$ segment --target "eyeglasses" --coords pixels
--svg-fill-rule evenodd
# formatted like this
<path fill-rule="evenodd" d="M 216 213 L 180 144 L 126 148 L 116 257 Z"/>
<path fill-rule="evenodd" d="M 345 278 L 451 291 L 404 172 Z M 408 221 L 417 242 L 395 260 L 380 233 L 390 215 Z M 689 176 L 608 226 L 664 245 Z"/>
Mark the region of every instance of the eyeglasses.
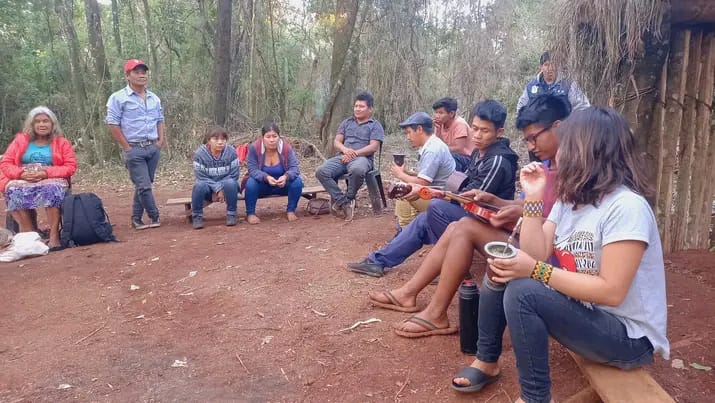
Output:
<path fill-rule="evenodd" d="M 550 125 L 530 136 L 526 137 L 525 137 L 521 140 L 525 143 L 529 143 L 533 145 L 535 145 L 537 139 L 540 135 L 549 130 L 553 127 Z"/>

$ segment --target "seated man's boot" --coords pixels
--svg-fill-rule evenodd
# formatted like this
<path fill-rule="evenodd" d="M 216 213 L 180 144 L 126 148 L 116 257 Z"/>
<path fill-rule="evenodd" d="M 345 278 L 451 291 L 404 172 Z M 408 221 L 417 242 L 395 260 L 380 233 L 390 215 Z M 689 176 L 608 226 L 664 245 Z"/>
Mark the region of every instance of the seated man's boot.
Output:
<path fill-rule="evenodd" d="M 348 269 L 353 272 L 370 276 L 375 277 L 381 277 L 385 275 L 384 268 L 381 264 L 370 262 L 367 258 L 362 261 L 357 263 L 350 263 L 347 265 Z"/>

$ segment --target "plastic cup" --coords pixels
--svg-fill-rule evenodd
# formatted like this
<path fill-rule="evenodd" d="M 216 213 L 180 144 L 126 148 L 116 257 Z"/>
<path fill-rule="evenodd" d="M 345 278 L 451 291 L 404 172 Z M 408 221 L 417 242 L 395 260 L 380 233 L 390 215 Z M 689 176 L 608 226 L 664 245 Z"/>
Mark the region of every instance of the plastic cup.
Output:
<path fill-rule="evenodd" d="M 393 154 L 393 160 L 395 164 L 399 166 L 403 166 L 405 162 L 405 154 Z"/>
<path fill-rule="evenodd" d="M 511 259 L 517 256 L 517 251 L 515 247 L 505 242 L 497 241 L 487 243 L 484 247 L 484 251 L 487 256 L 496 259 Z M 490 265 L 487 265 L 487 275 L 489 279 L 493 279 L 495 273 L 491 269 Z"/>

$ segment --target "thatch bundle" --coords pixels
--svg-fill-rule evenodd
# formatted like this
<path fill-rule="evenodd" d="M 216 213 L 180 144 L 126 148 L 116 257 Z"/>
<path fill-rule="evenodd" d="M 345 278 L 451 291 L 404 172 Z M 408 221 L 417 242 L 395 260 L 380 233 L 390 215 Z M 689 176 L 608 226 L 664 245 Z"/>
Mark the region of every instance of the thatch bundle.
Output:
<path fill-rule="evenodd" d="M 642 35 L 647 32 L 657 39 L 661 38 L 661 27 L 664 13 L 668 8 L 668 4 L 661 0 L 559 0 L 556 9 L 558 10 L 554 27 L 551 32 L 552 57 L 568 74 L 582 86 L 596 103 L 604 103 L 611 99 L 633 72 L 635 61 L 643 57 L 645 49 Z"/>

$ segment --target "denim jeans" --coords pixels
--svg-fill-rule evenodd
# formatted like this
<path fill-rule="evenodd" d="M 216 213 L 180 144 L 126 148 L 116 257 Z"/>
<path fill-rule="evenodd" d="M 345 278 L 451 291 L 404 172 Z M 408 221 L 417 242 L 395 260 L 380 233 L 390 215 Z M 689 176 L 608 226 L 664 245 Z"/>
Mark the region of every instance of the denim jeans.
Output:
<path fill-rule="evenodd" d="M 211 201 L 212 199 L 213 191 L 207 182 L 198 181 L 193 185 L 192 196 L 192 217 L 203 217 L 203 213 L 204 201 Z M 221 181 L 225 198 L 226 204 L 227 215 L 237 216 L 237 206 L 239 187 L 237 180 L 232 178 L 227 178 Z"/>
<path fill-rule="evenodd" d="M 549 402 L 551 398 L 549 366 L 549 335 L 570 350 L 590 360 L 624 369 L 639 367 L 653 362 L 653 347 L 646 337 L 632 339 L 628 337 L 625 326 L 613 315 L 597 308 L 591 309 L 582 303 L 529 278 L 513 280 L 505 285 L 494 283 L 485 276 L 480 292 L 478 323 L 479 331 L 477 358 L 482 361 L 496 363 L 502 351 L 502 336 L 507 323 L 517 364 L 522 399 L 526 402 Z"/>
<path fill-rule="evenodd" d="M 152 187 L 160 157 L 160 149 L 156 144 L 152 144 L 145 147 L 138 146 L 134 146 L 127 152 L 123 156 L 125 164 L 135 188 L 132 213 L 132 218 L 139 221 L 142 217 L 145 210 L 150 219 L 158 219 L 159 213 L 152 191 Z"/>
<path fill-rule="evenodd" d="M 368 260 L 373 263 L 377 263 L 387 267 L 393 267 L 402 263 L 425 244 L 434 244 L 443 234 L 450 223 L 458 220 L 467 215 L 466 211 L 459 205 L 442 200 L 432 200 L 426 212 L 418 214 L 414 220 L 402 229 L 400 233 L 381 249 L 368 255 Z"/>
<path fill-rule="evenodd" d="M 455 170 L 461 172 L 466 173 L 467 170 L 471 161 L 470 156 L 468 156 L 461 154 L 456 153 L 452 153 L 452 156 L 455 161 L 456 165 Z"/>
<path fill-rule="evenodd" d="M 342 205 L 350 201 L 355 199 L 357 192 L 364 182 L 365 176 L 373 168 L 373 161 L 363 156 L 357 158 L 347 164 L 342 163 L 341 159 L 342 155 L 338 155 L 327 160 L 316 170 L 316 177 L 324 188 L 330 195 L 333 201 L 339 205 Z M 348 174 L 348 187 L 346 193 L 343 193 L 336 181 L 344 174 Z"/>
<path fill-rule="evenodd" d="M 274 195 L 288 196 L 287 212 L 295 212 L 302 193 L 303 183 L 300 177 L 287 181 L 285 186 L 282 188 L 276 186 L 272 186 L 265 182 L 260 182 L 251 177 L 247 180 L 244 192 L 246 212 L 247 215 L 254 215 L 258 198 Z"/>

